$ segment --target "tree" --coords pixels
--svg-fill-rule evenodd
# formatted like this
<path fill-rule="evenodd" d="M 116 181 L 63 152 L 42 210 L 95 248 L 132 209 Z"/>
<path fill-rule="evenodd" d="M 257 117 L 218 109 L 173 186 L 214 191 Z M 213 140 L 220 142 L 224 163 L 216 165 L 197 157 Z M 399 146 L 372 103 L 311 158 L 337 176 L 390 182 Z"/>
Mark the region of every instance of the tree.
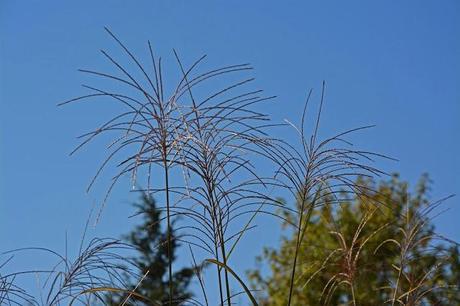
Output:
<path fill-rule="evenodd" d="M 412 195 L 408 192 L 408 184 L 399 180 L 395 174 L 391 180 L 381 182 L 378 186 L 371 180 L 359 179 L 356 184 L 362 190 L 366 190 L 362 196 L 357 196 L 350 200 L 339 200 L 337 205 L 333 205 L 335 198 L 330 197 L 321 208 L 313 213 L 299 251 L 299 272 L 296 276 L 293 297 L 293 305 L 383 305 L 387 303 L 391 305 L 452 305 L 460 302 L 460 260 L 458 247 L 435 233 L 430 215 L 441 202 L 431 203 L 428 198 L 429 180 L 427 176 L 422 177 Z M 285 305 L 290 279 L 289 271 L 295 247 L 295 235 L 288 234 L 282 238 L 280 249 L 266 248 L 258 260 L 259 264 L 265 261 L 270 264 L 271 274 L 266 276 L 256 270 L 249 272 L 254 288 L 263 288 L 266 295 L 260 296 L 261 305 Z M 295 214 L 285 213 L 286 220 L 295 221 Z"/>
<path fill-rule="evenodd" d="M 149 302 L 142 302 L 136 301 L 137 305 L 164 305 L 168 304 L 169 298 L 168 261 L 168 257 L 167 240 L 168 234 L 167 230 L 163 232 L 161 228 L 162 214 L 161 210 L 157 208 L 155 202 L 152 197 L 144 193 L 141 198 L 141 202 L 133 204 L 138 208 L 139 213 L 143 215 L 143 222 L 127 235 L 123 238 L 137 249 L 138 255 L 133 258 L 134 264 L 139 267 L 143 279 L 134 279 L 130 278 L 128 281 L 128 290 L 133 290 L 137 293 L 146 298 Z M 192 295 L 188 288 L 194 273 L 194 269 L 186 267 L 174 273 L 172 281 L 174 294 L 173 299 L 173 305 L 178 305 L 185 300 L 189 299 Z M 127 295 L 116 294 L 107 296 L 107 305 L 119 305 L 123 303 Z M 179 247 L 179 243 L 174 237 L 174 230 L 171 226 L 172 233 L 171 234 L 171 250 L 172 262 L 176 259 L 175 253 Z M 128 303 L 124 305 L 132 305 Z"/>

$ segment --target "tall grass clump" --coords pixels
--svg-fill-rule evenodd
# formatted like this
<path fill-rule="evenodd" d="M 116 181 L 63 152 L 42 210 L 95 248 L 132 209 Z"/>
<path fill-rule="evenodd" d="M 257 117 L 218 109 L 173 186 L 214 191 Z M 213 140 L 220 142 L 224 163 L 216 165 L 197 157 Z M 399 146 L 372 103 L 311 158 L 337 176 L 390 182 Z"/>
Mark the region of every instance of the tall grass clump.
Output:
<path fill-rule="evenodd" d="M 458 246 L 458 244 L 435 232 L 429 222 L 440 213 L 439 208 L 443 202 L 452 196 L 434 202 L 422 202 L 418 199 L 405 198 L 405 208 L 401 216 L 404 222 L 397 227 L 398 235 L 381 242 L 375 250 L 376 254 L 383 247 L 388 244 L 392 245 L 398 252 L 398 256 L 393 268 L 392 282 L 385 288 L 389 295 L 388 303 L 392 305 L 421 305 L 433 302 L 433 293 L 440 292 L 443 298 L 435 303 L 442 305 L 452 302 L 447 298 L 452 290 L 458 291 L 458 284 L 446 282 L 443 276 L 445 271 L 449 269 L 452 253 L 442 246 L 451 245 Z M 426 259 L 430 254 L 434 255 L 427 261 Z"/>
<path fill-rule="evenodd" d="M 185 68 L 178 54 L 174 51 L 179 77 L 169 94 L 165 93 L 162 60 L 155 58 L 150 42 L 147 47 L 151 62 L 149 69 L 140 64 L 139 60 L 128 50 L 122 42 L 107 29 L 108 33 L 121 47 L 132 62 L 132 66 L 140 72 L 142 80 L 136 79 L 131 72 L 106 52 L 101 52 L 124 77 L 120 77 L 107 73 L 85 69 L 80 71 L 106 79 L 135 90 L 129 95 L 84 85 L 91 93 L 61 103 L 61 105 L 96 98 L 107 98 L 127 108 L 92 132 L 82 135 L 83 141 L 73 153 L 102 133 L 117 131 L 121 134 L 108 146 L 109 152 L 90 184 L 89 189 L 112 159 L 128 146 L 135 153 L 123 157 L 117 165 L 120 170 L 112 180 L 103 203 L 106 201 L 113 187 L 123 175 L 130 174 L 133 185 L 137 184 L 138 173 L 144 170 L 147 178 L 145 191 L 164 198 L 168 232 L 173 218 L 184 224 L 177 229 L 179 233 L 175 239 L 183 241 L 208 253 L 216 267 L 221 303 L 231 304 L 231 294 L 229 276 L 228 259 L 242 234 L 248 227 L 231 227 L 237 219 L 250 213 L 256 204 L 271 201 L 258 187 L 265 188 L 269 183 L 267 178 L 262 178 L 257 174 L 250 158 L 251 153 L 257 152 L 256 147 L 266 147 L 269 142 L 267 134 L 262 130 L 272 125 L 267 116 L 251 108 L 274 97 L 261 97 L 261 90 L 251 90 L 246 88 L 254 79 L 250 77 L 236 81 L 234 76 L 252 70 L 249 64 L 231 65 L 202 72 L 197 71 L 205 56 Z M 171 172 L 180 167 L 182 184 L 171 185 Z M 162 182 L 152 182 L 151 178 L 157 174 L 155 170 L 162 171 Z M 215 88 L 206 84 L 216 80 L 224 85 Z M 174 294 L 170 285 L 170 305 Z M 169 265 L 169 278 L 172 274 L 171 259 Z M 170 245 L 171 236 L 164 243 Z"/>
<path fill-rule="evenodd" d="M 316 211 L 324 206 L 336 206 L 350 198 L 364 197 L 372 191 L 367 185 L 359 184 L 360 180 L 386 174 L 373 165 L 374 158 L 388 158 L 383 155 L 355 148 L 347 138 L 351 134 L 370 128 L 366 126 L 348 130 L 326 138 L 319 137 L 325 98 L 325 82 L 317 96 L 310 89 L 298 126 L 288 121 L 277 123 L 261 110 L 265 104 L 273 100 L 274 96 L 264 96 L 262 90 L 250 88 L 255 78 L 247 74 L 253 69 L 249 64 L 231 65 L 205 70 L 205 55 L 187 65 L 177 51 L 173 50 L 173 69 L 154 53 L 151 43 L 147 43 L 146 60 L 140 60 L 111 30 L 105 29 L 124 54 L 120 60 L 102 49 L 101 54 L 111 65 L 114 71 L 79 70 L 84 73 L 106 82 L 106 86 L 84 85 L 88 93 L 61 103 L 88 102 L 104 100 L 114 102 L 115 115 L 92 131 L 81 136 L 82 141 L 72 154 L 100 136 L 106 134 L 113 138 L 107 147 L 107 154 L 88 187 L 88 191 L 109 165 L 114 165 L 117 172 L 111 179 L 101 206 L 102 209 L 115 185 L 125 176 L 130 176 L 132 188 L 161 200 L 168 236 L 161 244 L 170 248 L 174 239 L 187 245 L 195 267 L 202 267 L 203 262 L 214 266 L 218 300 L 215 304 L 232 306 L 235 296 L 245 294 L 252 304 L 257 305 L 257 301 L 245 282 L 233 269 L 231 260 L 241 238 L 255 227 L 254 221 L 262 214 L 282 219 L 285 223 L 291 225 L 295 240 L 289 271 L 289 285 L 285 295 L 287 305 L 294 305 L 293 297 L 299 276 L 299 267 L 309 263 L 299 261 L 299 252 L 309 233 L 309 226 Z M 416 305 L 408 303 L 423 295 L 423 275 L 409 283 L 405 273 L 410 246 L 424 239 L 415 235 L 424 222 L 412 220 L 417 216 L 408 212 L 408 226 L 401 229 L 401 240 L 393 239 L 383 243 L 395 243 L 401 251 L 397 282 L 392 288 L 392 304 Z M 362 239 L 361 232 L 373 215 L 379 213 L 378 206 L 382 203 L 373 203 L 374 210 L 363 218 L 351 240 L 351 245 L 338 226 L 334 234 L 341 246 L 333 253 L 344 257 L 344 270 L 333 277 L 324 289 L 324 304 L 338 284 L 346 283 L 353 294 L 351 304 L 356 305 L 354 278 L 360 251 L 370 237 Z M 168 250 L 169 305 L 211 305 L 201 268 L 195 269 L 204 300 L 193 298 L 178 301 L 172 284 L 173 258 Z M 60 296 L 71 296 L 64 284 L 51 298 L 51 302 L 58 300 Z M 277 129 L 290 129 L 292 136 L 280 138 L 272 136 Z M 290 205 L 274 196 L 286 192 L 296 201 Z M 98 293 L 97 289 L 81 286 L 81 293 Z M 312 99 L 318 100 L 317 111 L 313 111 Z M 76 266 L 95 265 L 82 260 Z M 102 281 L 92 286 L 104 290 Z M 172 223 L 177 224 L 173 236 L 170 228 Z M 326 268 L 329 260 L 325 260 L 319 272 Z M 108 276 L 116 278 L 116 274 L 110 272 Z"/>
<path fill-rule="evenodd" d="M 106 292 L 111 291 L 115 292 L 124 291 L 126 286 L 124 279 L 128 275 L 134 278 L 139 278 L 136 268 L 125 256 L 126 252 L 132 250 L 130 246 L 118 240 L 94 238 L 86 243 L 82 243 L 75 258 L 66 254 L 61 254 L 53 250 L 41 247 L 30 247 L 12 250 L 3 254 L 11 255 L 10 260 L 15 256 L 24 253 L 32 253 L 35 257 L 37 252 L 47 255 L 54 264 L 48 269 L 33 269 L 8 273 L 0 276 L 0 305 L 46 305 L 51 306 L 78 303 L 82 305 L 96 305 L 104 302 Z M 33 294 L 15 284 L 15 280 L 28 276 L 36 281 L 38 293 Z"/>

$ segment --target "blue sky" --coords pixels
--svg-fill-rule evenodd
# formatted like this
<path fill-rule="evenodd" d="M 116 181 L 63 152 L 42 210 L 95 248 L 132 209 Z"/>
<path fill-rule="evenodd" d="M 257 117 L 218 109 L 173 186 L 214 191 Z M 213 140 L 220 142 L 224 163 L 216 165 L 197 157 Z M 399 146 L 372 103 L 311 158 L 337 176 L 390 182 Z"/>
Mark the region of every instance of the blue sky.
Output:
<path fill-rule="evenodd" d="M 265 110 L 281 118 L 297 119 L 308 88 L 319 90 L 323 79 L 327 82 L 326 104 L 323 120 L 323 133 L 329 135 L 340 130 L 374 123 L 377 127 L 353 139 L 362 147 L 398 158 L 398 162 L 377 162 L 378 166 L 389 172 L 399 172 L 404 179 L 414 184 L 421 173 L 428 172 L 434 181 L 432 196 L 436 199 L 453 193 L 460 194 L 460 166 L 458 133 L 460 129 L 460 3 L 456 1 L 235 1 L 230 4 L 216 1 L 18 1 L 1 0 L 0 5 L 0 237 L 3 250 L 26 246 L 43 246 L 63 250 L 66 232 L 71 240 L 78 241 L 84 223 L 93 203 L 100 201 L 104 193 L 103 185 L 86 195 L 85 189 L 103 156 L 102 143 L 93 144 L 74 157 L 67 156 L 77 143 L 75 136 L 92 128 L 108 115 L 103 107 L 55 107 L 58 102 L 85 93 L 79 85 L 89 79 L 77 72 L 78 68 L 108 68 L 98 49 L 119 50 L 102 28 L 108 26 L 139 55 L 147 55 L 146 40 L 151 40 L 157 53 L 172 61 L 171 50 L 176 47 L 188 62 L 208 53 L 208 63 L 213 66 L 249 62 L 255 67 L 256 84 L 270 95 L 278 95 L 277 102 Z M 133 221 L 125 217 L 133 212 L 129 202 L 137 197 L 128 193 L 129 185 L 119 185 L 113 193 L 101 222 L 91 234 L 99 236 L 118 236 L 130 229 Z M 445 204 L 449 211 L 436 219 L 438 231 L 460 241 L 460 209 L 458 197 Z M 258 240 L 248 237 L 241 257 L 250 256 L 251 260 L 241 260 L 241 271 L 252 265 L 252 257 L 259 253 L 264 244 L 276 244 L 278 235 L 257 235 Z"/>

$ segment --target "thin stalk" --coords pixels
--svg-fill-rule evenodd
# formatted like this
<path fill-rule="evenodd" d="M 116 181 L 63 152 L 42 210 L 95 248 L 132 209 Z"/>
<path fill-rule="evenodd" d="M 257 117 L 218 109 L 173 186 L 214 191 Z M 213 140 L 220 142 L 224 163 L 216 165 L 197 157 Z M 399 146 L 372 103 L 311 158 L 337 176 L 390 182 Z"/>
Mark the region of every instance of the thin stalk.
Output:
<path fill-rule="evenodd" d="M 172 278 L 172 271 L 171 236 L 171 232 L 170 213 L 170 209 L 169 186 L 169 169 L 167 164 L 166 153 L 166 146 L 163 146 L 163 150 L 164 158 L 163 163 L 164 167 L 165 181 L 165 186 L 167 214 L 167 245 L 168 263 L 169 285 L 169 305 L 172 306 L 173 289 Z"/>
<path fill-rule="evenodd" d="M 221 270 L 219 266 L 216 266 L 217 276 L 218 277 L 219 291 L 220 295 L 221 303 L 222 306 L 224 305 L 223 292 L 221 276 Z M 219 256 L 217 244 L 215 244 L 215 248 L 216 260 L 219 261 Z M 218 241 L 218 238 L 216 232 L 215 235 L 215 241 Z M 214 220 L 213 218 L 213 222 L 212 220 L 215 229 L 217 228 L 215 225 Z"/>
<path fill-rule="evenodd" d="M 227 258 L 225 248 L 225 242 L 223 232 L 222 219 L 222 215 L 221 211 L 217 212 L 218 205 L 217 198 L 214 191 L 215 189 L 209 183 L 207 187 L 208 188 L 208 192 L 210 196 L 211 204 L 213 208 L 213 212 L 217 223 L 216 227 L 218 238 L 216 241 L 220 241 L 220 246 L 223 262 L 227 266 Z M 231 296 L 229 283 L 228 272 L 225 268 L 224 270 L 225 280 L 226 291 L 227 297 L 227 302 L 228 306 L 231 306 Z M 220 272 L 221 268 L 218 266 L 219 272 L 219 282 L 220 280 Z M 217 261 L 220 260 L 216 257 Z M 222 306 L 224 305 L 222 300 Z"/>
<path fill-rule="evenodd" d="M 217 215 L 215 203 L 213 199 L 211 190 L 212 190 L 208 183 L 207 185 L 206 183 L 208 191 L 208 196 L 212 196 L 208 200 L 210 201 L 212 208 L 212 210 L 213 216 L 211 217 L 214 229 L 214 241 L 216 260 L 219 261 L 219 251 L 217 245 L 217 241 L 221 240 L 221 236 L 219 232 L 219 226 L 217 223 Z M 218 266 L 216 266 L 218 279 L 220 297 L 222 306 L 224 305 L 223 292 L 221 276 L 221 268 Z"/>
<path fill-rule="evenodd" d="M 304 213 L 303 213 L 305 206 L 305 200 L 306 202 L 305 196 L 303 196 L 301 210 L 299 218 L 298 230 L 297 232 L 296 243 L 295 254 L 294 258 L 293 267 L 291 271 L 290 283 L 288 303 L 288 306 L 291 305 L 293 288 L 294 286 L 294 281 L 296 269 L 296 265 L 299 251 L 302 239 L 305 232 L 313 211 L 314 203 L 311 203 L 311 204 L 307 213 L 307 217 L 305 221 L 305 228 L 302 230 L 303 217 Z"/>
<path fill-rule="evenodd" d="M 399 271 L 398 274 L 398 278 L 397 278 L 395 287 L 392 300 L 392 306 L 396 305 L 395 304 L 396 299 L 399 285 L 399 283 L 401 276 L 402 266 L 401 266 Z"/>
<path fill-rule="evenodd" d="M 299 218 L 298 231 L 297 229 L 296 245 L 294 258 L 293 267 L 291 271 L 290 284 L 289 292 L 288 305 L 289 306 L 291 305 L 293 286 L 294 288 L 294 281 L 296 266 L 297 261 L 298 253 L 300 246 L 301 233 L 303 213 L 303 209 L 302 209 Z M 303 198 L 302 203 L 302 207 L 303 207 L 305 201 Z"/>
<path fill-rule="evenodd" d="M 225 242 L 223 233 L 222 220 L 222 215 L 223 214 L 219 213 L 220 224 L 219 225 L 219 229 L 221 244 L 221 251 L 224 265 L 227 266 L 227 258 L 225 248 Z M 227 269 L 225 269 L 224 272 L 225 278 L 225 282 L 227 294 L 227 300 L 228 306 L 231 306 L 231 298 L 229 282 L 228 273 Z"/>
<path fill-rule="evenodd" d="M 356 301 L 354 288 L 353 283 L 350 283 L 352 298 L 353 306 L 356 306 Z"/>

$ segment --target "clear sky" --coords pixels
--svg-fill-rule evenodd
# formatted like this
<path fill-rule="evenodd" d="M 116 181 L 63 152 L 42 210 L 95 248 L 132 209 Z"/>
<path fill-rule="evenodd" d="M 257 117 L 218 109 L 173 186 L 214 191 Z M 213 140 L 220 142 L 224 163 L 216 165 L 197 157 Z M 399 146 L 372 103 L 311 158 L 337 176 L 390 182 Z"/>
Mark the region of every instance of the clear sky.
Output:
<path fill-rule="evenodd" d="M 172 61 L 171 50 L 176 47 L 188 61 L 208 53 L 208 63 L 213 66 L 250 62 L 254 67 L 257 86 L 264 89 L 268 95 L 278 95 L 277 102 L 265 110 L 281 118 L 297 119 L 307 90 L 312 87 L 319 91 L 322 80 L 327 81 L 327 95 L 322 131 L 327 134 L 362 125 L 373 124 L 378 126 L 354 139 L 362 147 L 397 158 L 400 162 L 377 162 L 378 166 L 389 172 L 400 172 L 403 179 L 414 183 L 422 173 L 428 172 L 433 180 L 432 198 L 436 199 L 453 193 L 460 194 L 460 141 L 460 1 L 225 1 L 111 1 L 26 1 L 0 0 L 0 231 L 1 251 L 24 246 L 43 246 L 63 251 L 66 230 L 71 241 L 77 242 L 91 206 L 103 197 L 103 184 L 87 195 L 85 189 L 103 156 L 102 143 L 95 143 L 74 157 L 67 156 L 77 143 L 76 136 L 108 118 L 104 107 L 74 107 L 56 108 L 58 102 L 86 92 L 79 86 L 89 78 L 77 72 L 78 68 L 108 68 L 98 49 L 119 50 L 102 28 L 108 26 L 141 57 L 147 55 L 146 40 L 151 39 L 157 53 Z M 134 211 L 128 202 L 137 197 L 128 193 L 129 185 L 119 185 L 113 193 L 102 220 L 91 235 L 116 237 L 130 229 L 133 222 L 125 217 Z M 460 241 L 460 205 L 457 197 L 445 204 L 451 210 L 436 219 L 438 231 Z M 248 236 L 241 254 L 241 272 L 250 267 L 264 244 L 277 244 L 278 235 L 260 235 Z"/>

